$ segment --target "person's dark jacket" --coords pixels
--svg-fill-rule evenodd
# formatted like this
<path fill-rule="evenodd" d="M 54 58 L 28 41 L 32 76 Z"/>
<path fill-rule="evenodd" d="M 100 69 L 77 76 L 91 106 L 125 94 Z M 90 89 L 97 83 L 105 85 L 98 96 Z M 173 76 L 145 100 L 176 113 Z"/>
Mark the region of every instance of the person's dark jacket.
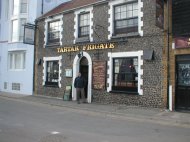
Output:
<path fill-rule="evenodd" d="M 76 77 L 74 83 L 74 87 L 77 88 L 84 88 L 85 86 L 85 81 L 83 77 Z"/>

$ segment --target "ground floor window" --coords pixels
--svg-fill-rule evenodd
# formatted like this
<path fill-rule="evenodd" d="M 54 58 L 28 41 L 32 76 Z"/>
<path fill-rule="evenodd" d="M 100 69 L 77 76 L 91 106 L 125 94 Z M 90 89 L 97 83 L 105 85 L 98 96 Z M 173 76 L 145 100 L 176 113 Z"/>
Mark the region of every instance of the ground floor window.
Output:
<path fill-rule="evenodd" d="M 62 56 L 59 56 L 55 57 L 43 57 L 43 80 L 42 84 L 45 86 L 52 87 L 57 87 L 61 88 L 61 82 L 60 84 L 61 78 L 61 72 L 62 72 L 61 68 L 62 64 L 61 59 L 62 61 Z"/>
<path fill-rule="evenodd" d="M 137 57 L 133 57 L 129 58 L 130 57 L 126 58 L 113 58 L 113 77 L 112 90 L 119 91 L 133 92 L 137 93 L 138 91 L 138 59 Z"/>
<path fill-rule="evenodd" d="M 59 61 L 47 61 L 47 67 L 46 72 L 47 70 L 46 75 L 46 80 L 45 84 L 48 85 L 54 85 L 58 86 L 59 76 Z"/>
<path fill-rule="evenodd" d="M 141 50 L 137 51 L 121 52 L 108 52 L 108 57 L 109 59 L 107 64 L 108 68 L 107 73 L 108 77 L 107 78 L 107 92 L 117 92 L 129 94 L 134 94 L 143 95 L 143 89 L 142 91 L 143 81 L 143 77 L 142 79 L 143 74 L 143 70 L 142 65 L 143 67 L 143 61 L 142 57 L 143 55 L 143 51 Z"/>
<path fill-rule="evenodd" d="M 25 56 L 26 52 L 24 51 L 10 51 L 8 57 L 9 55 L 9 69 L 12 70 L 21 70 L 25 69 L 25 60 L 26 56 L 25 58 L 26 54 Z"/>

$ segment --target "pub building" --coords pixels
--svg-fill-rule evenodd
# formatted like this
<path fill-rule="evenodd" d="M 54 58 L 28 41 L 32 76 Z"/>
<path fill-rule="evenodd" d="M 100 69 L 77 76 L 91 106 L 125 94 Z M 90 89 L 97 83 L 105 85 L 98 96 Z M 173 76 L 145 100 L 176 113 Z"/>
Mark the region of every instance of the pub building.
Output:
<path fill-rule="evenodd" d="M 73 85 L 78 72 L 80 71 L 87 82 L 85 89 L 86 99 L 87 103 L 95 102 L 105 104 L 121 104 L 163 108 L 166 107 L 166 95 L 162 93 L 163 89 L 163 67 L 162 63 L 164 43 L 163 16 L 163 3 L 157 3 L 160 1 L 134 0 L 72 0 L 62 4 L 37 19 L 36 22 L 37 27 L 36 34 L 35 57 L 36 62 L 35 67 L 35 94 L 62 98 L 67 94 L 72 101 L 76 101 L 76 90 Z"/>

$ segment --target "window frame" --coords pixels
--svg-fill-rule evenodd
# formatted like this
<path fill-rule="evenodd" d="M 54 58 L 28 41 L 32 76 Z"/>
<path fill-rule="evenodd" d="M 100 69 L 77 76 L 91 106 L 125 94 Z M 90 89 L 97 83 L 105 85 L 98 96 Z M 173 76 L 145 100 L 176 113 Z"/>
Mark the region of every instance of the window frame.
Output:
<path fill-rule="evenodd" d="M 127 2 L 128 3 L 123 3 L 116 5 L 113 6 L 113 31 L 114 29 L 113 35 L 122 34 L 126 33 L 127 35 L 127 33 L 138 32 L 138 27 L 139 23 L 138 18 L 139 18 L 137 14 L 137 16 L 133 16 L 129 18 L 117 19 L 115 18 L 116 12 L 116 7 L 124 6 L 124 5 L 126 6 L 132 4 L 132 5 L 136 3 L 138 8 L 138 1 L 136 0 L 135 1 Z M 136 19 L 137 21 L 137 25 L 134 24 L 134 26 L 125 26 L 127 27 L 117 29 L 116 26 L 116 22 L 119 21 L 123 21 L 134 20 Z M 134 11 L 134 10 L 132 7 L 132 15 Z M 138 11 L 140 9 L 134 9 Z M 127 14 L 127 11 L 126 12 Z"/>
<path fill-rule="evenodd" d="M 14 71 L 25 70 L 26 68 L 26 51 L 9 51 L 8 54 L 8 62 L 9 60 L 8 65 L 8 69 Z M 17 56 L 19 55 L 20 56 L 20 60 L 19 61 L 20 67 L 18 68 L 17 69 L 16 64 L 18 61 L 15 60 L 17 60 L 16 57 Z"/>
<path fill-rule="evenodd" d="M 59 60 L 49 60 L 51 61 L 46 61 L 46 78 L 45 85 L 48 86 L 54 86 L 58 87 L 59 83 Z M 54 68 L 55 70 L 54 66 L 55 68 L 54 63 L 57 63 L 57 68 L 56 72 L 57 70 L 56 75 L 58 77 L 52 77 L 51 76 L 52 73 L 53 75 L 54 76 L 55 73 L 54 70 L 55 72 Z M 50 64 L 51 63 L 53 63 L 52 67 L 53 65 L 53 69 L 48 69 L 51 67 Z M 49 80 L 53 80 L 53 79 L 58 80 L 54 82 L 52 81 L 47 81 Z M 48 70 L 53 70 L 53 72 L 53 73 L 50 71 Z"/>
<path fill-rule="evenodd" d="M 12 32 L 11 37 L 11 42 L 17 42 L 18 40 L 19 32 L 19 28 L 18 30 L 19 26 L 19 20 L 17 19 L 13 19 L 11 23 L 12 25 L 11 30 L 12 30 L 11 34 Z M 16 23 L 15 24 L 17 25 L 14 25 L 14 23 L 15 21 Z M 16 28 L 15 29 L 15 27 L 16 27 Z"/>
<path fill-rule="evenodd" d="M 54 87 L 61 88 L 62 84 L 61 86 L 61 82 L 62 76 L 61 78 L 62 69 L 61 68 L 62 64 L 61 59 L 62 61 L 62 56 L 56 56 L 54 57 L 43 57 L 43 74 L 42 79 L 43 77 L 42 81 L 43 79 L 42 85 L 45 86 L 50 87 Z M 58 81 L 58 85 L 46 85 L 46 81 L 47 67 L 47 62 L 49 61 L 58 61 L 59 65 L 59 70 Z"/>
<path fill-rule="evenodd" d="M 142 69 L 143 63 L 143 50 L 139 50 L 137 51 L 121 52 L 108 52 L 108 64 L 107 75 L 108 73 L 107 82 L 107 92 L 114 92 L 128 94 L 143 95 L 143 87 L 142 89 L 143 83 L 143 77 L 142 79 L 143 73 L 143 67 Z M 130 57 L 138 57 L 138 93 L 125 92 L 119 91 L 114 91 L 112 90 L 113 76 L 113 60 L 114 58 L 118 58 L 120 57 L 125 57 L 123 58 Z"/>
<path fill-rule="evenodd" d="M 78 38 L 83 37 L 89 37 L 90 33 L 90 12 L 88 11 L 89 12 L 85 12 L 78 14 Z M 87 15 L 88 19 L 87 18 L 88 23 L 87 21 L 88 25 L 85 25 L 81 26 L 81 16 L 84 16 L 82 15 Z M 82 34 L 81 29 L 83 28 L 87 28 L 88 30 L 88 34 Z"/>
<path fill-rule="evenodd" d="M 60 31 L 61 27 L 61 23 L 60 19 L 56 19 L 58 20 L 49 21 L 47 25 L 47 45 L 58 44 L 60 43 L 60 35 L 61 29 Z M 58 26 L 58 30 L 53 31 L 52 29 L 50 32 L 50 24 L 57 23 L 55 22 L 59 22 L 57 28 Z M 50 34 L 54 34 L 54 33 L 58 34 L 58 37 L 50 40 L 50 37 L 49 39 Z"/>
<path fill-rule="evenodd" d="M 112 91 L 119 91 L 129 93 L 138 93 L 138 61 L 138 57 L 136 56 L 134 57 L 116 57 L 112 59 L 113 64 L 113 68 L 112 73 L 113 71 L 112 75 L 113 73 L 112 80 Z M 133 60 L 133 65 L 131 64 L 128 69 L 130 69 L 130 71 L 129 72 L 125 71 L 127 72 L 120 72 L 121 67 L 122 65 L 119 66 L 118 73 L 116 73 L 116 68 L 115 61 L 117 60 L 121 60 L 129 62 L 129 60 Z M 117 77 L 118 78 L 120 78 L 120 82 L 119 83 L 119 79 L 117 79 L 117 84 L 119 85 L 115 85 L 116 83 L 116 75 Z M 134 59 L 136 59 L 137 61 L 137 65 L 135 65 L 134 64 Z M 132 78 L 131 80 L 127 80 L 130 78 Z M 125 63 L 124 65 L 126 65 Z M 134 67 L 136 66 L 136 68 Z M 135 73 L 134 71 L 135 69 Z M 129 78 L 127 79 L 125 78 Z M 126 68 L 125 69 L 126 71 Z"/>

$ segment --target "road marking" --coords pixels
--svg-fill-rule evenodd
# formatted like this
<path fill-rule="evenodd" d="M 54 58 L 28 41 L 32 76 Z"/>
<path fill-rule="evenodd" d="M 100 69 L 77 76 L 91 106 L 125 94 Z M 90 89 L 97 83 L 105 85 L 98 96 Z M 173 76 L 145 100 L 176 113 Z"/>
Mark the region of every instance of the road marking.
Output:
<path fill-rule="evenodd" d="M 59 134 L 61 132 L 54 131 L 50 133 L 54 135 L 56 134 Z"/>

